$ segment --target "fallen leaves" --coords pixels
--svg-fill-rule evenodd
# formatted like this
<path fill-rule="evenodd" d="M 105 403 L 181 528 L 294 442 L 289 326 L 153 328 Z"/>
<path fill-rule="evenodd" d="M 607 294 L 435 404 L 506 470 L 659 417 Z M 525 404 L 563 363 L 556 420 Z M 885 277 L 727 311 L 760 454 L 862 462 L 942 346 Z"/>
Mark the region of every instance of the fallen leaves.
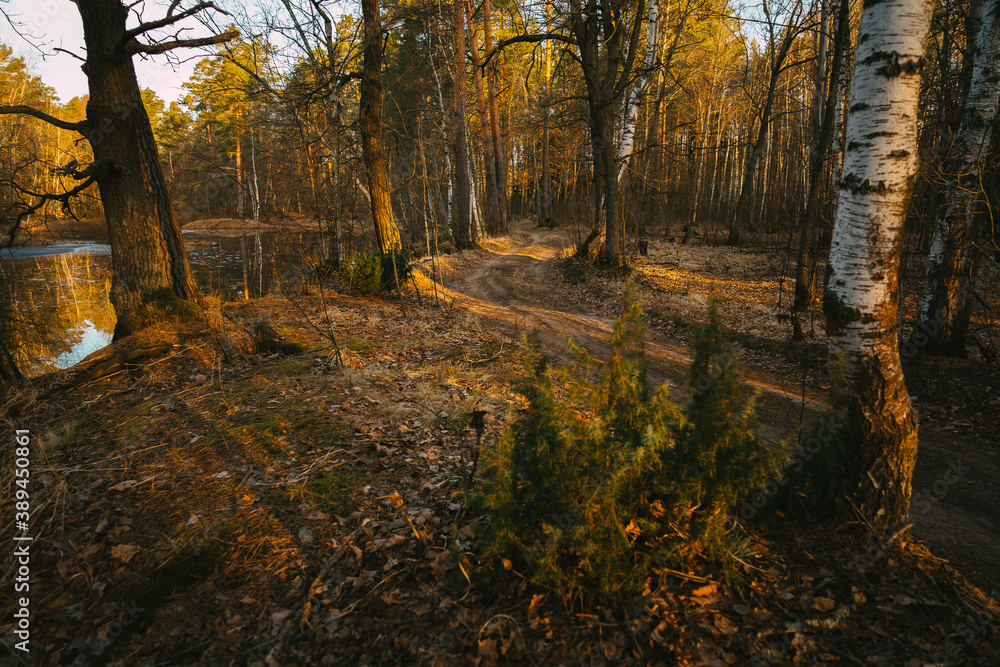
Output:
<path fill-rule="evenodd" d="M 320 352 L 312 359 L 273 357 L 210 368 L 211 344 L 177 356 L 174 368 L 135 386 L 118 377 L 114 407 L 89 395 L 87 413 L 94 439 L 69 450 L 60 464 L 76 472 L 64 478 L 45 470 L 67 499 L 62 527 L 39 534 L 37 648 L 51 664 L 68 664 L 78 657 L 134 663 L 179 654 L 192 663 L 281 664 L 700 664 L 815 664 L 875 656 L 885 664 L 905 664 L 917 655 L 926 663 L 947 648 L 969 664 L 996 664 L 996 616 L 984 611 L 983 620 L 961 607 L 947 571 L 896 547 L 892 559 L 862 578 L 848 580 L 824 571 L 823 550 L 801 538 L 762 541 L 760 551 L 731 583 L 703 561 L 684 562 L 650 576 L 646 597 L 623 609 L 581 609 L 553 592 L 527 587 L 513 558 L 493 571 L 476 551 L 476 534 L 461 491 L 474 437 L 457 418 L 478 400 L 494 400 L 491 414 L 502 415 L 512 403 L 503 377 L 519 373 L 514 355 L 489 355 L 489 376 L 466 360 L 483 360 L 488 345 L 504 349 L 494 333 L 407 303 L 408 321 L 377 306 L 336 297 L 334 324 L 383 346 L 351 354 L 351 368 L 341 372 Z M 357 477 L 329 498 L 291 492 L 316 477 L 348 472 Z M 248 319 L 286 315 L 280 300 L 235 305 Z M 182 385 L 176 377 L 212 376 L 212 383 Z M 501 425 L 490 421 L 484 439 L 497 437 Z M 366 310 L 383 316 L 369 331 Z M 411 397 L 433 408 L 436 414 L 402 400 Z M 53 408 L 72 413 L 78 401 Z M 654 500 L 650 513 L 662 513 L 662 504 Z"/>
<path fill-rule="evenodd" d="M 137 554 L 141 551 L 140 547 L 132 545 L 119 545 L 111 547 L 111 558 L 119 559 L 126 563 L 127 563 Z"/>

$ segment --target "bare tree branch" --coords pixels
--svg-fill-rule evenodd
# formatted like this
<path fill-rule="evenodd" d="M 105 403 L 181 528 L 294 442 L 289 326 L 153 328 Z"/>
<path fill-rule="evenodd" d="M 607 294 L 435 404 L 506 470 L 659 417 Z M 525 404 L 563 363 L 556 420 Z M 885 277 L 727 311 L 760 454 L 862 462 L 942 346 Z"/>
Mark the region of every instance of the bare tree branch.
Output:
<path fill-rule="evenodd" d="M 53 50 L 55 52 L 62 52 L 67 54 L 83 62 L 87 62 L 85 58 L 75 53 L 65 49 L 58 47 L 54 47 Z"/>
<path fill-rule="evenodd" d="M 175 15 L 172 15 L 172 11 L 176 8 L 177 2 L 173 2 L 168 11 L 168 15 L 162 19 L 143 23 L 132 29 L 127 31 L 123 39 L 123 43 L 127 43 L 134 38 L 147 32 L 172 25 L 201 11 L 209 8 L 227 15 L 229 13 L 220 9 L 212 2 L 200 2 L 194 6 Z"/>
<path fill-rule="evenodd" d="M 210 46 L 225 43 L 240 36 L 239 30 L 232 29 L 218 35 L 203 38 L 183 39 L 173 40 L 156 44 L 145 44 L 133 39 L 124 47 L 128 53 L 154 55 L 165 53 L 172 50 L 180 48 Z"/>
<path fill-rule="evenodd" d="M 27 105 L 14 105 L 12 106 L 0 106 L 0 115 L 5 115 L 16 114 L 32 116 L 59 128 L 71 131 L 82 132 L 85 124 L 81 122 L 72 122 L 64 121 Z"/>
<path fill-rule="evenodd" d="M 489 63 L 490 59 L 497 55 L 502 50 L 508 46 L 518 43 L 529 43 L 540 42 L 549 40 L 558 41 L 573 45 L 577 43 L 574 39 L 565 35 L 557 33 L 544 33 L 538 34 L 520 35 L 498 42 L 494 48 L 484 55 L 481 66 L 484 67 Z"/>
<path fill-rule="evenodd" d="M 57 201 L 61 203 L 63 211 L 75 218 L 70 207 L 70 200 L 74 197 L 79 195 L 96 182 L 96 175 L 92 165 L 79 174 L 89 173 L 84 181 L 70 190 L 60 193 L 34 193 L 18 188 L 22 193 L 39 198 L 33 205 L 19 204 L 20 209 L 12 220 L 0 220 L 0 224 L 4 223 L 7 228 L 0 237 L 0 247 L 11 247 L 24 219 L 33 213 L 39 210 L 49 201 Z"/>

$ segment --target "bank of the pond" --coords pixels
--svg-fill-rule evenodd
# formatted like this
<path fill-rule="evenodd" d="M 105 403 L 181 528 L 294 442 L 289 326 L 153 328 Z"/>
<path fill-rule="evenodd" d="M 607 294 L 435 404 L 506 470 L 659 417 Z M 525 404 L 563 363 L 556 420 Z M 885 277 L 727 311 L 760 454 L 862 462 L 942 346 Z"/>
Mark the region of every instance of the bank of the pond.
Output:
<path fill-rule="evenodd" d="M 109 297 L 111 274 L 111 250 L 108 244 L 60 240 L 43 245 L 27 245 L 0 250 L 0 339 L 13 354 L 20 370 L 28 377 L 73 365 L 110 342 L 115 320 Z M 318 235 L 303 232 L 245 231 L 232 230 L 228 233 L 204 230 L 188 233 L 185 229 L 184 242 L 200 289 L 205 294 L 229 301 L 265 295 L 282 288 L 285 283 L 297 283 L 304 266 L 303 253 L 309 252 Z"/>

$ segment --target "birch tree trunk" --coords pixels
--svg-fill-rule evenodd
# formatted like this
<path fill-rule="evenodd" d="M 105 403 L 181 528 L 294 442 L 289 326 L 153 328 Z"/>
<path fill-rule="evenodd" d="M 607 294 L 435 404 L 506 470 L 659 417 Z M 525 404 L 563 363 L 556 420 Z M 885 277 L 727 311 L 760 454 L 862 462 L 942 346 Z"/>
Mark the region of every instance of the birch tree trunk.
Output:
<path fill-rule="evenodd" d="M 1000 100 L 1000 0 L 986 0 L 983 9 L 970 84 L 957 137 L 945 165 L 944 172 L 948 180 L 943 212 L 936 216 L 919 319 L 909 342 L 914 348 L 928 353 L 965 356 L 965 341 L 972 302 L 971 297 L 976 213 L 982 206 L 985 199 L 981 184 L 983 162 L 989 151 L 990 134 Z"/>
<path fill-rule="evenodd" d="M 572 0 L 574 10 L 571 15 L 571 27 L 579 53 L 579 60 L 586 84 L 593 168 L 592 191 L 595 221 L 594 227 L 587 239 L 577 248 L 576 255 L 592 261 L 601 257 L 606 264 L 620 266 L 626 264 L 624 222 L 621 191 L 618 180 L 618 147 L 615 134 L 622 97 L 630 82 L 638 47 L 644 15 L 644 5 L 640 3 L 635 7 L 630 27 L 620 17 L 630 14 L 627 0 L 588 0 L 585 6 L 578 0 Z M 603 249 L 599 241 L 604 238 Z"/>
<path fill-rule="evenodd" d="M 444 179 L 447 183 L 447 199 L 444 203 L 443 209 L 447 228 L 452 231 L 452 209 L 454 177 L 451 163 L 450 152 L 447 147 L 449 142 L 446 118 L 448 114 L 446 113 L 441 81 L 436 66 L 432 50 L 429 55 L 429 61 L 435 78 L 437 95 L 441 116 L 441 127 L 442 136 L 445 147 L 443 152 L 445 165 Z M 441 44 L 443 50 L 443 40 Z"/>
<path fill-rule="evenodd" d="M 627 103 L 623 127 L 618 149 L 618 165 L 617 180 L 621 182 L 627 170 L 629 161 L 634 149 L 636 129 L 642 100 L 650 84 L 658 50 L 659 40 L 659 20 L 660 10 L 658 0 L 649 0 L 648 4 L 647 35 L 647 44 L 642 73 L 631 92 Z"/>
<path fill-rule="evenodd" d="M 848 504 L 871 534 L 880 534 L 907 517 L 911 493 L 911 480 L 917 452 L 917 425 L 903 377 L 898 346 L 898 286 L 903 227 L 918 165 L 917 121 L 918 97 L 925 45 L 934 0 L 885 0 L 863 6 L 851 91 L 846 153 L 824 297 L 829 351 L 833 363 L 843 360 L 847 389 L 843 490 Z"/>

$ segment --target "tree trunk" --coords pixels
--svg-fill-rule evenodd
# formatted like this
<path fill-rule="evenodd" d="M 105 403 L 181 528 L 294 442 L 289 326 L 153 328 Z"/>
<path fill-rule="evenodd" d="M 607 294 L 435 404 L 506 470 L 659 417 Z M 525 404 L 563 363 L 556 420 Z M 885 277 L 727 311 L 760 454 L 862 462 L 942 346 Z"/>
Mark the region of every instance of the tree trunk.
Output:
<path fill-rule="evenodd" d="M 832 363 L 843 363 L 847 386 L 843 488 L 849 505 L 870 533 L 879 534 L 907 518 L 911 494 L 911 480 L 917 452 L 917 424 L 903 376 L 898 345 L 898 286 L 903 228 L 918 164 L 917 145 L 918 98 L 925 40 L 933 7 L 933 0 L 886 0 L 863 7 L 852 83 L 846 155 L 824 299 L 829 349 Z"/>
<path fill-rule="evenodd" d="M 454 44 L 454 64 L 453 127 L 455 151 L 454 171 L 455 189 L 454 203 L 455 211 L 453 216 L 455 241 L 458 248 L 463 249 L 475 246 L 471 214 L 471 194 L 468 147 L 466 135 L 466 124 L 465 15 L 464 0 L 453 0 L 452 24 Z"/>
<path fill-rule="evenodd" d="M 540 178 L 537 186 L 538 194 L 537 221 L 539 226 L 554 227 L 552 216 L 552 196 L 550 150 L 550 93 L 552 62 L 552 44 L 546 40 L 543 44 L 544 52 L 544 61 L 542 97 L 542 110 L 543 116 Z M 551 2 L 546 1 L 546 31 L 550 31 L 551 13 Z"/>
<path fill-rule="evenodd" d="M 360 105 L 359 122 L 362 138 L 363 157 L 367 172 L 373 220 L 381 252 L 386 254 L 401 249 L 400 233 L 393 218 L 388 177 L 381 145 L 382 85 L 381 77 L 382 61 L 382 32 L 378 0 L 361 0 L 364 25 L 364 35 L 363 74 L 360 86 Z"/>
<path fill-rule="evenodd" d="M 730 224 L 727 245 L 735 246 L 739 244 L 743 228 L 752 229 L 750 218 L 757 165 L 766 146 L 771 117 L 779 80 L 784 67 L 784 63 L 797 33 L 791 18 L 784 29 L 785 33 L 777 52 L 770 64 L 770 74 L 764 107 L 761 113 L 757 136 L 747 158 L 740 194 Z"/>
<path fill-rule="evenodd" d="M 919 318 L 909 342 L 917 350 L 932 354 L 965 356 L 965 341 L 971 308 L 974 245 L 977 211 L 983 207 L 984 199 L 981 183 L 984 161 L 989 151 L 990 131 L 994 122 L 1000 97 L 1000 15 L 1000 1 L 986 0 L 983 10 L 970 84 L 958 133 L 944 168 L 947 185 L 943 210 L 936 218 Z"/>
<path fill-rule="evenodd" d="M 850 11 L 850 0 L 839 0 L 837 27 L 829 86 L 824 106 L 817 105 L 815 116 L 819 122 L 817 138 L 809 168 L 809 188 L 804 212 L 800 224 L 800 240 L 797 257 L 793 304 L 790 313 L 793 326 L 793 341 L 802 341 L 804 337 L 801 326 L 801 314 L 807 311 L 813 300 L 813 285 L 818 247 L 816 234 L 821 222 L 821 196 L 826 178 L 824 169 L 833 138 L 836 105 L 839 93 L 836 83 L 840 78 L 841 57 L 849 27 Z M 824 89 L 818 82 L 816 94 L 818 100 Z"/>
<path fill-rule="evenodd" d="M 478 38 L 473 15 L 474 9 L 471 1 L 466 1 L 466 12 L 469 35 L 469 47 L 472 61 L 474 86 L 476 91 L 476 107 L 480 123 L 480 134 L 483 153 L 484 179 L 484 211 L 486 232 L 491 236 L 497 236 L 503 233 L 505 226 L 497 179 L 497 164 L 494 154 L 494 145 L 489 117 L 487 113 L 483 77 L 479 53 Z"/>
<path fill-rule="evenodd" d="M 589 0 L 585 10 L 572 12 L 572 28 L 587 89 L 588 112 L 594 168 L 593 197 L 595 222 L 593 230 L 586 240 L 577 250 L 577 256 L 592 259 L 599 256 L 610 265 L 626 264 L 624 228 L 617 165 L 618 150 L 615 140 L 615 129 L 620 101 L 630 80 L 638 47 L 640 31 L 643 21 L 643 3 L 634 8 L 634 16 L 627 32 L 620 18 L 626 11 L 625 3 L 611 0 Z M 599 249 L 601 237 L 604 241 L 603 252 Z"/>
<path fill-rule="evenodd" d="M 488 101 L 489 105 L 490 127 L 495 165 L 495 171 L 498 199 L 498 204 L 500 208 L 501 226 L 497 233 L 505 233 L 508 228 L 510 212 L 509 202 L 507 197 L 508 181 L 508 173 L 506 153 L 506 148 L 500 126 L 499 101 L 497 91 L 497 58 L 492 58 L 487 68 Z M 489 0 L 483 0 L 484 46 L 485 52 L 489 53 L 493 49 L 491 8 Z"/>
<path fill-rule="evenodd" d="M 238 219 L 243 219 L 245 215 L 244 202 L 244 184 L 241 147 L 241 137 L 237 136 L 235 151 L 235 162 L 237 181 L 237 190 L 236 194 L 237 200 L 236 210 Z"/>
<path fill-rule="evenodd" d="M 150 122 L 141 99 L 131 55 L 125 48 L 126 24 L 129 10 L 117 0 L 79 0 L 77 6 L 83 22 L 87 61 L 83 68 L 88 78 L 89 94 L 85 134 L 94 152 L 94 169 L 107 222 L 112 255 L 112 283 L 110 297 L 117 315 L 114 337 L 118 339 L 152 323 L 157 318 L 153 312 L 158 306 L 172 308 L 165 301 L 172 299 L 197 301 L 199 294 L 183 245 L 179 228 L 165 183 Z"/>
<path fill-rule="evenodd" d="M 604 261 L 610 265 L 623 265 L 626 259 L 625 251 L 624 220 L 621 204 L 621 189 L 618 177 L 618 152 L 615 145 L 614 138 L 617 105 L 612 102 L 605 105 L 596 113 L 599 132 L 596 138 L 600 147 L 599 152 L 595 154 L 595 161 L 601 159 L 604 177 L 604 201 L 606 232 L 605 238 Z"/>
<path fill-rule="evenodd" d="M 629 160 L 634 150 L 635 133 L 642 101 L 650 83 L 659 43 L 659 24 L 660 10 L 658 0 L 649 0 L 647 10 L 648 14 L 647 25 L 647 45 L 642 72 L 630 94 L 626 108 L 622 134 L 619 142 L 617 180 L 621 182 L 627 170 Z M 682 24 L 678 28 L 679 32 L 683 26 L 683 17 Z"/>

